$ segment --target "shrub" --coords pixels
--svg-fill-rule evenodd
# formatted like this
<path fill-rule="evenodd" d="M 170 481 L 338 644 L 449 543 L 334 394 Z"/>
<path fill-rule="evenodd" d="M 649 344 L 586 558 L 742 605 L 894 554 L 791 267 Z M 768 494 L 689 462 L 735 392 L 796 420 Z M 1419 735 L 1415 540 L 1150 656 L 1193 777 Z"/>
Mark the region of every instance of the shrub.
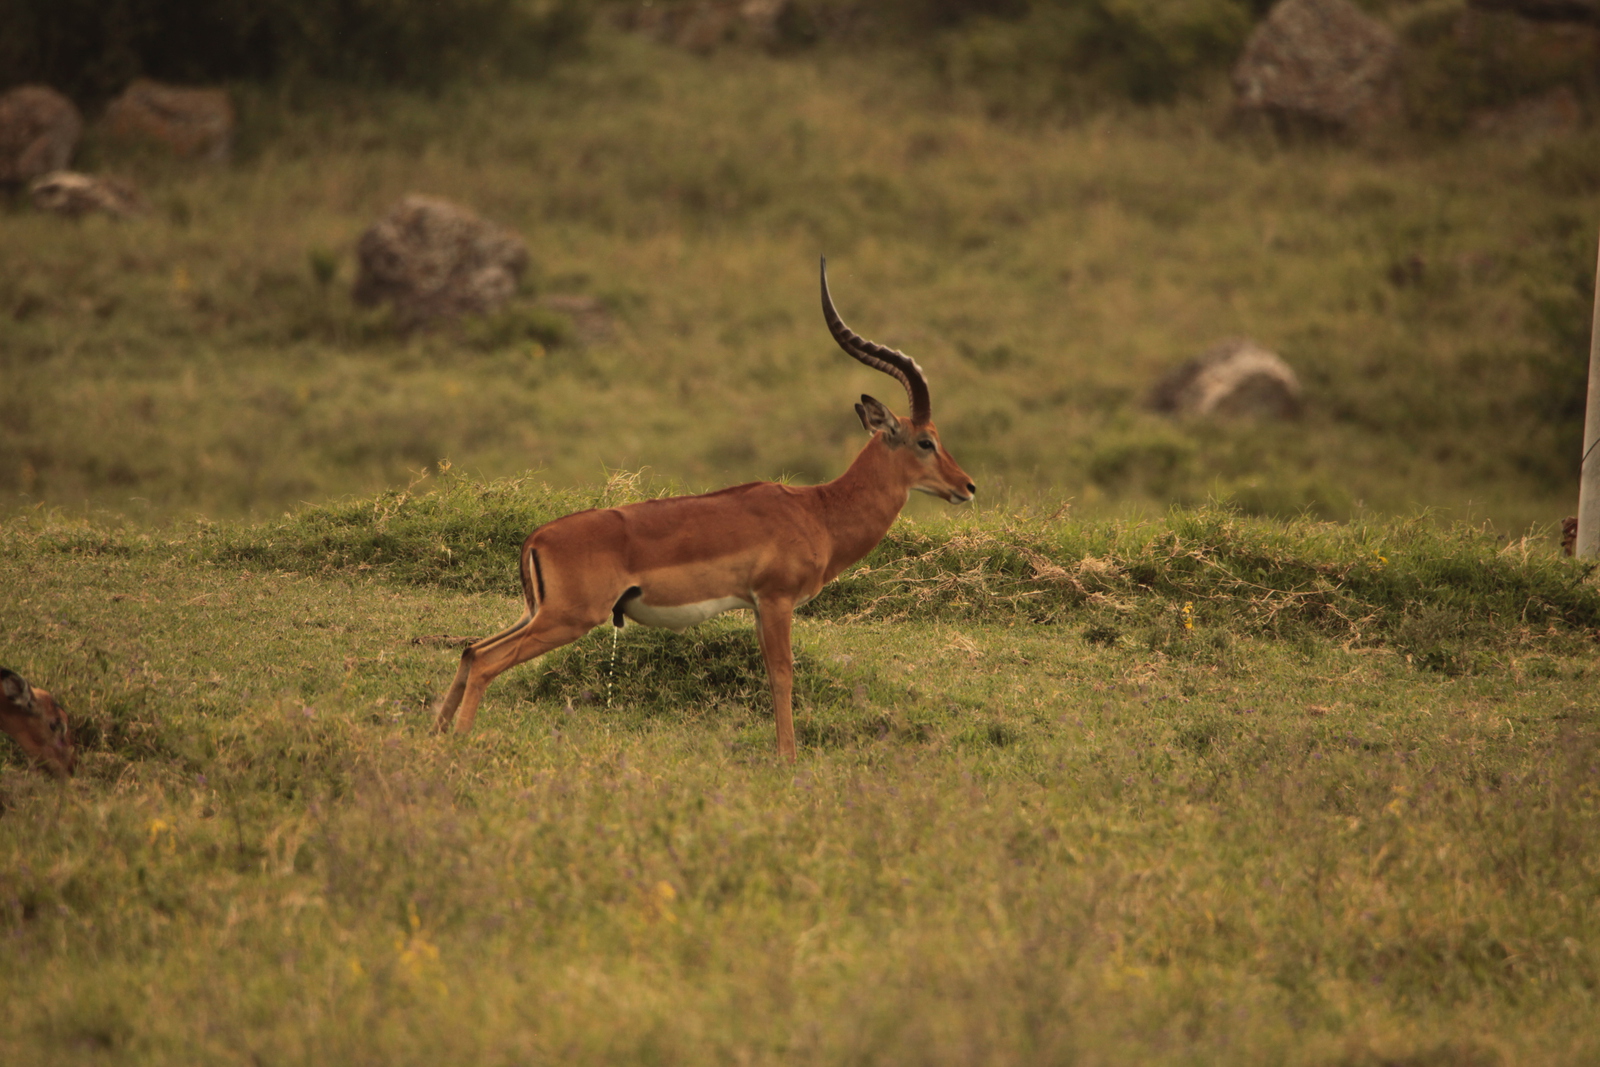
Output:
<path fill-rule="evenodd" d="M 1565 85 L 1577 91 L 1580 96 L 1593 98 L 1596 88 L 1594 48 L 1586 39 L 1512 13 L 1474 9 L 1467 11 L 1448 5 L 1420 5 L 1415 12 L 1399 21 L 1408 54 L 1404 67 L 1406 107 L 1414 127 L 1438 133 L 1459 133 L 1467 128 L 1476 110 L 1503 106 Z"/>
<path fill-rule="evenodd" d="M 1143 103 L 1166 102 L 1199 88 L 1207 75 L 1225 68 L 1237 55 L 1251 26 L 1250 6 L 1240 0 L 1183 0 L 1177 3 L 1148 0 L 1036 0 L 1030 5 L 1005 5 L 998 14 L 959 18 L 936 47 L 936 63 L 949 82 L 976 85 L 1000 112 L 1027 112 L 1092 105 L 1113 98 Z M 968 10 L 978 5 L 928 5 Z"/>
<path fill-rule="evenodd" d="M 264 0 L 0 0 L 0 24 L 8 28 L 0 40 L 0 68 L 7 84 L 41 80 L 85 101 L 105 100 L 138 75 L 183 82 L 292 76 L 437 88 L 451 78 L 484 67 L 514 70 L 538 69 L 580 42 L 588 22 L 584 0 Z"/>

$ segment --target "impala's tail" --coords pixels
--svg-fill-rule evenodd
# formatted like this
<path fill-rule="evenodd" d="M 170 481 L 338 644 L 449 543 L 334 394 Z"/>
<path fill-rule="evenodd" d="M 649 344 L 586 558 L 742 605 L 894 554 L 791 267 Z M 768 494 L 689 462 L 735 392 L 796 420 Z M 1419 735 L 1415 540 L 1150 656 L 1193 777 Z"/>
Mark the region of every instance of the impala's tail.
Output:
<path fill-rule="evenodd" d="M 532 547 L 531 540 L 524 545 L 520 560 L 520 578 L 523 593 L 530 617 L 536 613 L 545 596 L 545 589 L 542 571 L 537 551 Z"/>

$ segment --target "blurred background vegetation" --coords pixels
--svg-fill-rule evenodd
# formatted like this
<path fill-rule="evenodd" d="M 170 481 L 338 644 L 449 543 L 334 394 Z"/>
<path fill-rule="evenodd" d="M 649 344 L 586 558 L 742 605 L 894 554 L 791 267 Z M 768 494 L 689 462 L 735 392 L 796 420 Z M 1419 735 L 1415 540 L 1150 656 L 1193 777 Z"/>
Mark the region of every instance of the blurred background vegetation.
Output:
<path fill-rule="evenodd" d="M 911 351 L 929 370 L 944 438 L 992 502 L 1069 501 L 1084 515 L 1222 498 L 1249 512 L 1337 517 L 1432 508 L 1518 531 L 1574 511 L 1600 178 L 1595 57 L 1579 34 L 1552 40 L 1515 15 L 1447 0 L 1364 2 L 1403 42 L 1405 116 L 1367 137 L 1262 131 L 1235 123 L 1226 75 L 1268 4 L 1262 0 L 896 0 L 879 4 L 808 0 L 772 5 L 760 34 L 732 19 L 691 40 L 674 31 L 716 7 L 694 0 L 604 4 L 583 0 L 344 0 L 338 3 L 0 0 L 4 82 L 45 81 L 74 96 L 91 122 L 76 165 L 133 179 L 156 208 L 142 219 L 62 221 L 12 195 L 0 216 L 0 369 L 12 402 L 0 432 L 0 487 L 7 507 L 96 505 L 137 514 L 270 514 L 296 502 L 396 485 L 442 458 L 487 477 L 533 470 L 563 486 L 645 466 L 691 490 L 754 477 L 829 478 L 845 466 L 860 435 L 849 404 L 859 390 L 900 398 L 830 348 L 815 307 L 816 256 L 832 256 L 841 311 L 864 334 Z M 445 196 L 523 234 L 535 261 L 515 302 L 498 315 L 418 334 L 349 301 L 358 234 L 405 192 Z M 1143 396 L 1162 372 L 1227 336 L 1249 335 L 1285 356 L 1306 385 L 1306 415 L 1294 423 L 1175 421 L 1146 411 Z M 233 160 L 219 168 L 106 141 L 92 123 L 104 101 L 139 76 L 228 86 L 241 115 Z M 1568 94 L 1583 118 L 1556 132 L 1496 127 L 1482 116 L 1554 90 Z"/>
<path fill-rule="evenodd" d="M 343 83 L 401 85 L 434 89 L 465 75 L 537 65 L 580 44 L 590 15 L 581 0 L 528 3 L 521 0 L 224 0 L 5 0 L 0 9 L 9 31 L 0 45 L 0 70 L 10 71 L 7 82 L 45 82 L 83 101 L 104 101 L 138 76 L 178 82 L 229 80 L 329 79 Z"/>

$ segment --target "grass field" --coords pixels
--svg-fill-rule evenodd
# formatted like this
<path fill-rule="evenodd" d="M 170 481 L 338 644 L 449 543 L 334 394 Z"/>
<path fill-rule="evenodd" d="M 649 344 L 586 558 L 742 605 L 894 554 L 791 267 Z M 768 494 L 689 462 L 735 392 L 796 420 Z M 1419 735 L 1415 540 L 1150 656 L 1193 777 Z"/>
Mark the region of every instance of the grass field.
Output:
<path fill-rule="evenodd" d="M 76 779 L 53 783 L 0 748 L 0 1063 L 1282 1064 L 1351 1067 L 1578 1066 L 1600 1059 L 1600 725 L 1594 705 L 1600 601 L 1590 565 L 1557 557 L 1550 526 L 1571 511 L 1600 161 L 1594 140 L 1279 142 L 1228 130 L 1221 96 L 1061 123 L 1002 122 L 901 56 L 721 54 L 712 62 L 600 32 L 591 56 L 540 81 L 460 86 L 438 95 L 241 88 L 240 156 L 226 168 L 191 167 L 90 141 L 86 163 L 136 178 L 157 209 L 143 220 L 62 222 L 11 202 L 0 218 L 0 371 L 9 395 L 0 443 L 0 661 L 53 691 L 71 713 L 84 752 Z M 780 764 L 749 617 L 736 613 L 685 634 L 605 629 L 495 683 L 470 737 L 432 737 L 428 705 L 452 677 L 460 643 L 517 618 L 516 547 L 537 524 L 571 510 L 764 476 L 819 481 L 843 470 L 861 438 L 850 404 L 862 390 L 901 406 L 894 384 L 845 360 L 822 332 L 814 271 L 823 252 L 843 316 L 926 366 L 944 442 L 981 486 L 977 508 L 915 502 L 877 551 L 796 618 L 798 764 Z M 347 299 L 359 231 L 405 191 L 445 194 L 523 232 L 537 264 L 513 307 L 492 319 L 410 337 Z M 1305 379 L 1309 411 L 1294 424 L 1169 422 L 1142 409 L 1142 393 L 1167 366 L 1239 333 L 1278 348 Z M 563 318 L 549 297 L 591 297 L 597 310 Z"/>
<path fill-rule="evenodd" d="M 849 401 L 885 383 L 832 350 L 817 312 L 816 258 L 830 255 L 841 312 L 865 335 L 910 350 L 931 374 L 936 419 L 988 499 L 1066 498 L 1090 518 L 1226 496 L 1253 513 L 1334 517 L 1436 508 L 1518 534 L 1570 514 L 1593 262 L 1592 227 L 1600 160 L 1590 141 L 1278 143 L 1229 132 L 1220 95 L 1157 109 L 1113 109 L 1072 125 L 1008 126 L 895 56 L 723 54 L 713 63 L 627 38 L 599 38 L 596 57 L 538 82 L 459 87 L 437 98 L 354 90 L 298 99 L 242 87 L 241 158 L 228 168 L 190 167 L 91 142 L 87 163 L 138 180 L 158 210 L 144 220 L 67 222 L 12 206 L 0 259 L 0 359 L 19 414 L 0 427 L 0 482 L 10 506 L 91 504 L 155 519 L 193 514 L 270 516 L 298 502 L 399 484 L 442 457 L 484 478 L 537 469 L 556 484 L 582 485 L 643 466 L 694 489 L 782 474 L 818 481 L 843 469 L 859 433 Z M 356 236 L 406 191 L 448 196 L 524 233 L 536 262 L 521 300 L 493 321 L 409 339 L 348 301 Z M 1141 399 L 1163 370 L 1234 335 L 1249 335 L 1281 352 L 1306 382 L 1308 416 L 1288 426 L 1176 424 L 1144 411 Z M 566 325 L 539 300 L 588 296 L 603 310 Z"/>
<path fill-rule="evenodd" d="M 571 504 L 562 492 L 458 482 L 430 496 L 376 498 L 266 526 L 201 524 L 159 532 L 30 520 L 7 526 L 4 647 L 73 710 L 86 755 L 70 787 L 23 773 L 14 754 L 0 783 L 4 1062 L 742 1062 L 1580 1064 L 1593 1060 L 1600 949 L 1594 684 L 1600 601 L 1581 568 L 1533 547 L 1420 523 L 1331 528 L 1190 511 L 1158 523 L 1093 526 L 1017 516 L 909 525 L 798 620 L 798 766 L 775 761 L 764 681 L 747 622 L 715 622 L 683 636 L 629 627 L 615 656 L 604 630 L 496 684 L 473 736 L 431 737 L 427 701 L 451 676 L 457 636 L 497 630 L 520 610 L 489 550 L 513 513 Z M 463 551 L 451 567 L 416 566 L 428 539 Z"/>

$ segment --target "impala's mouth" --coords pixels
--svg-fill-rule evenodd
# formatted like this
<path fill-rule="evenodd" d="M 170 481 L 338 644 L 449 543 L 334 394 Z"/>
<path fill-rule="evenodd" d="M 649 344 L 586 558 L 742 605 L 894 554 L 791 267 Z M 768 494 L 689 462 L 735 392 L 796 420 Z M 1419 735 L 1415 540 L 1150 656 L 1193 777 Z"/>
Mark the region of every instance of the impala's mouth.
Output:
<path fill-rule="evenodd" d="M 964 491 L 942 486 L 912 485 L 911 490 L 938 497 L 949 503 L 956 504 L 969 502 L 974 498 L 976 491 L 976 486 L 969 482 Z"/>

